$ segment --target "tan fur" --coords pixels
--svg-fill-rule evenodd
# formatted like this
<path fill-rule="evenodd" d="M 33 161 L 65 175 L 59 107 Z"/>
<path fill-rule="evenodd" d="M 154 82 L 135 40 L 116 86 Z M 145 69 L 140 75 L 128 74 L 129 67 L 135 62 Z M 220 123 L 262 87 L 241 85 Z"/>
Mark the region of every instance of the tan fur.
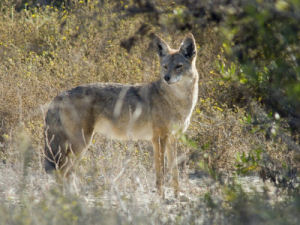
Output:
<path fill-rule="evenodd" d="M 155 37 L 154 43 L 160 57 L 161 71 L 161 78 L 153 83 L 137 85 L 127 85 L 111 83 L 99 83 L 80 86 L 62 93 L 53 100 L 46 115 L 45 138 L 45 170 L 50 171 L 57 168 L 65 177 L 69 174 L 71 169 L 86 150 L 95 132 L 105 135 L 109 138 L 142 140 L 151 140 L 153 144 L 156 175 L 156 185 L 159 193 L 163 195 L 162 188 L 164 177 L 164 156 L 167 149 L 168 166 L 171 171 L 176 195 L 179 189 L 178 180 L 178 171 L 176 159 L 176 150 L 173 146 L 175 134 L 185 132 L 188 127 L 193 109 L 197 101 L 198 91 L 198 73 L 195 66 L 196 56 L 196 47 L 194 37 L 190 34 L 183 41 L 178 50 L 171 49 L 161 38 Z"/>

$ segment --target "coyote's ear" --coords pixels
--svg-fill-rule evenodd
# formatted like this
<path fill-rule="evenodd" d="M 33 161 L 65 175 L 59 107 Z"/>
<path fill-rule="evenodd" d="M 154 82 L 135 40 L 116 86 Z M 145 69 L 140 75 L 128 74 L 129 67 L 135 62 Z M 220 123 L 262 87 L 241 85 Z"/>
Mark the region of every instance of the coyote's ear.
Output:
<path fill-rule="evenodd" d="M 154 34 L 154 39 L 153 41 L 155 49 L 156 47 L 157 52 L 160 57 L 163 57 L 169 54 L 169 47 L 167 43 L 159 37 L 155 35 Z"/>
<path fill-rule="evenodd" d="M 192 34 L 190 32 L 185 38 L 182 43 L 181 43 L 179 52 L 186 58 L 190 60 L 192 60 L 196 55 L 196 47 L 195 40 Z"/>

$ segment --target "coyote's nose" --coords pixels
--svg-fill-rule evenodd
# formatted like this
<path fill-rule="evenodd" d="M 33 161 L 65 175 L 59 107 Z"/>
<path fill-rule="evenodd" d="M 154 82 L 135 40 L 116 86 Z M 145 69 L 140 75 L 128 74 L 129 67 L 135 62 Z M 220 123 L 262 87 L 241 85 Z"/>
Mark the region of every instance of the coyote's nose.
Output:
<path fill-rule="evenodd" d="M 170 81 L 170 75 L 168 74 L 164 76 L 165 81 L 168 81 L 166 82 Z"/>

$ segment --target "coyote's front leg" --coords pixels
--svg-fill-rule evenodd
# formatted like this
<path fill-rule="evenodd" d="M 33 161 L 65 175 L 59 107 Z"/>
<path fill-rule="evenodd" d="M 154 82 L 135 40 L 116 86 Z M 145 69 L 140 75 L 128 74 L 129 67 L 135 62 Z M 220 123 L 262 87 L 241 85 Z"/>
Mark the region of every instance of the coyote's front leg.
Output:
<path fill-rule="evenodd" d="M 168 165 L 168 169 L 171 173 L 172 177 L 172 185 L 174 189 L 174 194 L 176 198 L 178 196 L 179 188 L 179 183 L 178 178 L 179 176 L 177 159 L 177 155 L 176 140 L 174 136 L 170 136 L 170 138 L 168 138 L 167 147 L 167 153 Z"/>
<path fill-rule="evenodd" d="M 162 189 L 162 187 L 164 183 L 164 171 L 165 173 L 164 164 L 164 154 L 167 146 L 168 136 L 166 135 L 154 135 L 152 139 L 153 146 L 154 152 L 155 167 L 156 173 L 156 186 L 159 194 L 163 197 L 164 197 L 164 192 Z"/>

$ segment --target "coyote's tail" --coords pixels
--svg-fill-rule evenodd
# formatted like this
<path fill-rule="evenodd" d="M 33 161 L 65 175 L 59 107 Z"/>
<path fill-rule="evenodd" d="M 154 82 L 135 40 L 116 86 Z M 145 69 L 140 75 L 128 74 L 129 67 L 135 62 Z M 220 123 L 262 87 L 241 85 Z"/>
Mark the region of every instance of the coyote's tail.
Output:
<path fill-rule="evenodd" d="M 47 173 L 51 173 L 53 170 L 60 169 L 61 165 L 64 161 L 66 153 L 66 144 L 67 138 L 63 128 L 59 113 L 60 109 L 58 103 L 57 105 L 53 104 L 49 109 L 46 116 L 45 120 L 45 124 L 46 123 L 44 132 L 45 138 L 45 145 L 44 152 L 45 156 L 44 161 L 44 167 Z"/>

